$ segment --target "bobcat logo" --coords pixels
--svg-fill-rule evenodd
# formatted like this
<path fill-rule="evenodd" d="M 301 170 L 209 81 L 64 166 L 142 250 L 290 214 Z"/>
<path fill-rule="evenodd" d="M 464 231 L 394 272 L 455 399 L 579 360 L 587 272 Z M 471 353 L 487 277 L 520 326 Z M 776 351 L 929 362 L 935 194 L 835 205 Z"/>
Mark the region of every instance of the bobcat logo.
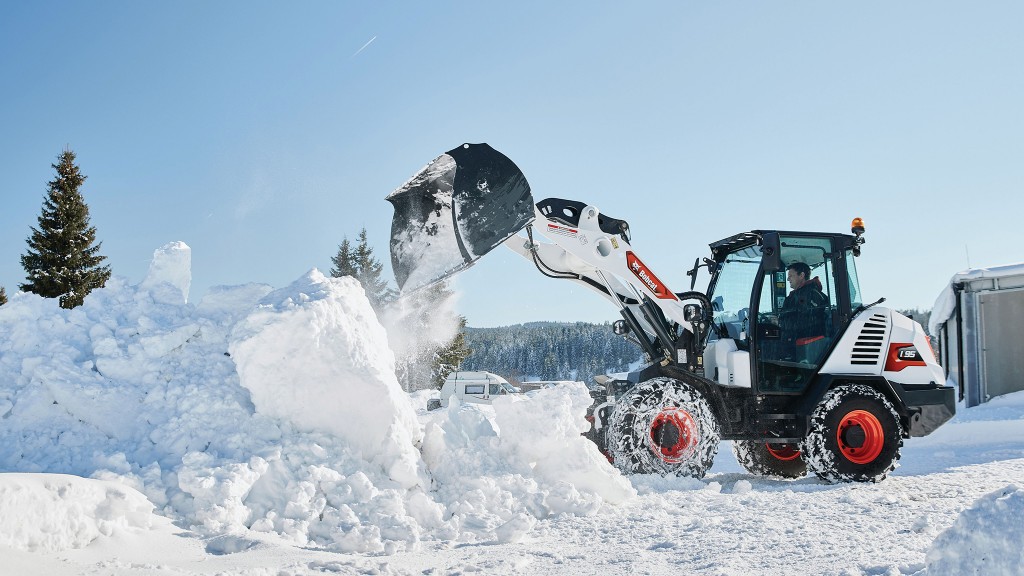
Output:
<path fill-rule="evenodd" d="M 676 296 L 641 262 L 631 251 L 627 251 L 627 267 L 646 287 L 660 299 L 668 299 L 677 300 Z"/>

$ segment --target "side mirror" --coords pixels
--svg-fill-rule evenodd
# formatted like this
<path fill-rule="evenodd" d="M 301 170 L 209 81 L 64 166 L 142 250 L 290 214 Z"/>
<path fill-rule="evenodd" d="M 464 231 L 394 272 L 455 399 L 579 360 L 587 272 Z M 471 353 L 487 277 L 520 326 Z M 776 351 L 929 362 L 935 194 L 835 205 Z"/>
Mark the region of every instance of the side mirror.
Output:
<path fill-rule="evenodd" d="M 631 331 L 628 325 L 624 320 L 616 320 L 612 325 L 612 330 L 614 334 L 622 336 L 627 334 Z"/>
<path fill-rule="evenodd" d="M 762 254 L 762 266 L 764 271 L 771 272 L 786 270 L 781 258 L 781 242 L 778 233 L 774 232 L 763 233 L 761 250 Z"/>
<path fill-rule="evenodd" d="M 684 306 L 684 317 L 687 321 L 693 323 L 703 321 L 703 312 L 699 304 L 688 304 Z"/>

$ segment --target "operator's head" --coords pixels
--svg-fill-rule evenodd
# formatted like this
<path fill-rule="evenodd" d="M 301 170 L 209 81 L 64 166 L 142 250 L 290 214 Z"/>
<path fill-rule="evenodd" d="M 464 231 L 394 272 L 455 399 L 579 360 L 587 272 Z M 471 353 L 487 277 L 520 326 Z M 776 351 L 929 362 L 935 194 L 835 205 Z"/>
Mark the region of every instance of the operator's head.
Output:
<path fill-rule="evenodd" d="M 787 279 L 790 285 L 791 289 L 795 290 L 799 288 L 808 281 L 810 274 L 810 268 L 806 263 L 800 262 L 793 262 L 787 266 Z"/>

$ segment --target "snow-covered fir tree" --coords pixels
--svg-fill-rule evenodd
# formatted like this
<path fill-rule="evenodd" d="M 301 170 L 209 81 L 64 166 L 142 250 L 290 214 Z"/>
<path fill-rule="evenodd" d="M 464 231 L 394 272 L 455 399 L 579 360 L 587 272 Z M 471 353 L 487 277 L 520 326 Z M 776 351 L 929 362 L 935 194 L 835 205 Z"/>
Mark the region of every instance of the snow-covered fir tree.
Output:
<path fill-rule="evenodd" d="M 465 317 L 459 316 L 459 330 L 455 337 L 444 347 L 438 350 L 434 357 L 432 380 L 433 387 L 440 388 L 449 374 L 457 370 L 472 351 L 469 347 L 465 337 L 465 333 L 467 321 Z"/>
<path fill-rule="evenodd" d="M 29 250 L 20 258 L 27 275 L 27 281 L 20 285 L 21 290 L 34 293 L 47 298 L 58 298 L 62 308 L 73 308 L 81 304 L 93 289 L 103 287 L 111 274 L 110 266 L 101 264 L 107 258 L 98 254 L 102 243 L 96 243 L 96 230 L 89 222 L 89 210 L 79 189 L 86 178 L 75 163 L 76 155 L 67 148 L 59 157 L 59 162 L 52 165 L 57 173 L 56 178 L 48 183 L 48 189 L 38 221 L 38 228 L 32 227 L 32 233 L 27 240 Z"/>
<path fill-rule="evenodd" d="M 355 250 L 351 253 L 356 277 L 362 285 L 372 306 L 378 310 L 395 298 L 395 292 L 388 286 L 388 282 L 383 276 L 383 264 L 374 257 L 373 249 L 369 245 L 365 226 L 359 233 Z"/>
<path fill-rule="evenodd" d="M 332 277 L 343 277 L 350 276 L 356 278 L 362 286 L 373 308 L 378 311 L 395 298 L 395 292 L 388 285 L 387 280 L 383 278 L 383 265 L 374 255 L 373 249 L 368 244 L 366 229 L 364 228 L 359 232 L 358 243 L 354 249 L 348 239 L 344 237 L 335 256 L 331 258 L 333 266 L 330 272 Z"/>
<path fill-rule="evenodd" d="M 357 271 L 354 261 L 354 257 L 349 240 L 345 236 L 339 247 L 337 254 L 331 259 L 333 267 L 330 271 L 331 276 L 336 278 L 348 276 L 356 277 Z"/>
<path fill-rule="evenodd" d="M 4 287 L 0 286 L 0 305 L 6 304 L 7 302 L 7 298 L 6 294 L 5 289 Z"/>

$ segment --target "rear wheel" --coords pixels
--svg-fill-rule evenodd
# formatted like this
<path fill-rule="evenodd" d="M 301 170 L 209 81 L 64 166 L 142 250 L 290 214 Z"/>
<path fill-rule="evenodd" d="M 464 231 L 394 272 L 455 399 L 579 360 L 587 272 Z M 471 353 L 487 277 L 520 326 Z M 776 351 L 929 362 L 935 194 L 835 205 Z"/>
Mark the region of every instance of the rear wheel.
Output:
<path fill-rule="evenodd" d="M 743 468 L 752 474 L 763 476 L 774 476 L 786 478 L 800 478 L 807 474 L 807 465 L 803 458 L 798 446 L 794 444 L 768 444 L 762 441 L 734 441 L 733 450 L 737 460 Z"/>
<path fill-rule="evenodd" d="M 840 385 L 826 393 L 821 402 L 812 413 L 809 432 L 801 447 L 809 468 L 820 478 L 828 483 L 847 482 L 878 482 L 894 469 L 900 456 L 903 431 L 899 415 L 891 403 L 881 392 L 862 384 Z"/>
<path fill-rule="evenodd" d="M 656 378 L 637 385 L 617 401 L 609 422 L 608 435 L 608 447 L 616 466 L 627 474 L 669 474 L 701 478 L 711 466 L 718 447 L 720 437 L 718 425 L 710 406 L 701 393 L 685 383 L 669 378 Z"/>

